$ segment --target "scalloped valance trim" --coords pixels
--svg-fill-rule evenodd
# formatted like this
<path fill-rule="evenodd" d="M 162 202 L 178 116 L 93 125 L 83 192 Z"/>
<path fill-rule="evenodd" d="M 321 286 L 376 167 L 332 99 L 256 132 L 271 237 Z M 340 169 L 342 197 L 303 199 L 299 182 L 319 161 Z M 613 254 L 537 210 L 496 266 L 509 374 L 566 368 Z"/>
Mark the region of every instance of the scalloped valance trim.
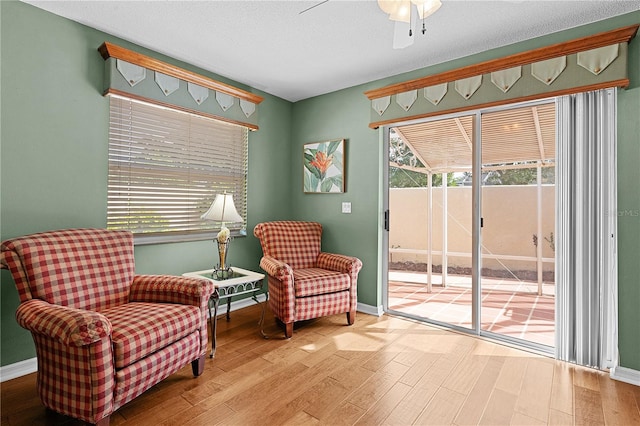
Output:
<path fill-rule="evenodd" d="M 260 96 L 227 84 L 110 43 L 104 42 L 98 49 L 105 62 L 104 95 L 114 95 L 124 96 L 206 117 L 244 126 L 252 130 L 258 130 L 256 107 L 265 99 Z"/>
<path fill-rule="evenodd" d="M 510 103 L 556 96 L 610 87 L 626 87 L 629 83 L 627 75 L 627 44 L 637 34 L 639 24 L 560 43 L 403 82 L 363 92 L 372 102 L 371 122 L 369 127 L 374 128 L 394 123 L 483 107 L 503 105 Z M 426 96 L 420 96 L 413 105 L 403 104 L 402 108 L 394 107 L 398 98 L 416 90 L 424 91 Z M 435 99 L 426 92 L 432 92 L 434 87 L 440 87 L 439 92 L 445 94 Z M 387 103 L 387 99 L 394 102 L 388 102 L 391 106 L 382 112 L 374 106 Z M 445 86 L 452 83 L 448 94 Z"/>

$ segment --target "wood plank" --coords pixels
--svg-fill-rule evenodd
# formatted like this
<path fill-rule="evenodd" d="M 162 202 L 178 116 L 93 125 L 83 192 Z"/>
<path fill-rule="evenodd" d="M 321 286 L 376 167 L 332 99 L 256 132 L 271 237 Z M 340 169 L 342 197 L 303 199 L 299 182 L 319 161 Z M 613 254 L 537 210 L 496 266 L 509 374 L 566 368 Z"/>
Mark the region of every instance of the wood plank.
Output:
<path fill-rule="evenodd" d="M 465 399 L 465 395 L 459 393 L 442 386 L 436 393 L 425 409 L 415 421 L 416 424 L 425 425 L 437 425 L 452 424 L 454 419 Z"/>
<path fill-rule="evenodd" d="M 514 415 L 517 396 L 513 394 L 500 389 L 494 389 L 490 396 L 483 414 L 478 424 L 487 425 L 500 425 L 509 424 Z"/>
<path fill-rule="evenodd" d="M 573 415 L 559 410 L 554 409 L 550 409 L 549 414 L 549 419 L 547 424 L 553 426 L 553 425 L 562 426 L 573 425 Z"/>
<path fill-rule="evenodd" d="M 297 413 L 291 418 L 284 422 L 279 423 L 284 426 L 291 425 L 291 426 L 308 425 L 319 424 L 319 421 L 303 411 Z"/>
<path fill-rule="evenodd" d="M 598 392 L 600 391 L 600 384 L 599 377 L 604 374 L 602 371 L 584 367 L 576 366 L 574 368 L 573 381 L 574 385 L 578 386 Z"/>
<path fill-rule="evenodd" d="M 451 354 L 441 354 L 438 358 L 414 386 L 418 388 L 429 388 L 431 384 L 439 386 L 443 383 L 456 368 L 458 364 L 464 356 L 464 355 L 458 352 L 455 352 Z"/>
<path fill-rule="evenodd" d="M 402 383 L 396 382 L 396 384 L 375 403 L 356 423 L 358 425 L 362 425 L 381 424 L 398 405 L 409 392 L 411 387 Z"/>
<path fill-rule="evenodd" d="M 369 379 L 356 389 L 346 401 L 367 410 L 383 396 L 408 369 L 407 366 L 392 361 L 377 372 L 372 375 Z"/>
<path fill-rule="evenodd" d="M 557 361 L 554 365 L 554 369 L 551 393 L 550 409 L 560 411 L 572 416 L 573 416 L 573 402 L 574 398 L 573 391 L 573 377 L 574 367 L 564 362 Z"/>
<path fill-rule="evenodd" d="M 515 412 L 511 420 L 510 425 L 515 426 L 541 426 L 546 425 L 546 422 L 523 414 L 518 412 Z"/>
<path fill-rule="evenodd" d="M 436 362 L 440 356 L 436 354 L 430 353 L 420 354 L 420 357 L 416 357 L 417 362 L 410 366 L 409 370 L 400 378 L 400 382 L 401 382 L 410 386 L 415 386 L 420 380 L 429 370 Z M 394 360 L 397 360 L 397 356 Z"/>
<path fill-rule="evenodd" d="M 453 369 L 441 385 L 445 387 L 461 394 L 467 395 L 475 384 L 488 361 L 488 357 L 482 356 L 474 356 L 472 355 L 465 358 L 459 362 L 454 370 Z"/>
<path fill-rule="evenodd" d="M 477 381 L 471 390 L 455 420 L 456 425 L 473 425 L 478 424 L 482 417 L 489 400 L 502 367 L 504 363 L 504 359 L 500 357 L 496 357 L 488 360 Z"/>
<path fill-rule="evenodd" d="M 427 406 L 440 387 L 432 384 L 428 384 L 423 387 L 413 387 L 407 394 L 389 414 L 383 422 L 384 424 L 397 425 L 404 425 L 413 424 Z"/>
<path fill-rule="evenodd" d="M 541 421 L 546 422 L 549 416 L 551 389 L 553 378 L 553 363 L 542 359 L 533 358 L 528 361 L 526 370 L 523 379 L 522 387 L 516 403 L 516 412 Z"/>
<path fill-rule="evenodd" d="M 605 423 L 604 414 L 602 408 L 602 404 L 599 392 L 579 386 L 574 386 L 575 404 L 575 423 L 581 425 L 601 425 Z"/>
<path fill-rule="evenodd" d="M 361 417 L 365 410 L 348 402 L 344 402 L 338 406 L 327 418 L 322 421 L 323 424 L 335 426 L 341 426 L 352 425 Z"/>
<path fill-rule="evenodd" d="M 601 399 L 605 423 L 609 424 L 630 425 L 640 425 L 640 409 L 636 400 L 636 393 L 640 389 L 636 386 L 622 382 L 617 382 L 603 373 L 599 378 L 600 399 Z"/>
<path fill-rule="evenodd" d="M 510 357 L 505 360 L 496 383 L 496 388 L 517 396 L 521 389 L 524 376 L 528 363 L 528 359 L 524 357 Z"/>
<path fill-rule="evenodd" d="M 159 424 L 163 426 L 182 426 L 206 424 L 209 425 L 218 424 L 233 415 L 233 411 L 223 404 L 206 409 L 204 405 L 198 405 L 182 412 L 176 413 Z"/>

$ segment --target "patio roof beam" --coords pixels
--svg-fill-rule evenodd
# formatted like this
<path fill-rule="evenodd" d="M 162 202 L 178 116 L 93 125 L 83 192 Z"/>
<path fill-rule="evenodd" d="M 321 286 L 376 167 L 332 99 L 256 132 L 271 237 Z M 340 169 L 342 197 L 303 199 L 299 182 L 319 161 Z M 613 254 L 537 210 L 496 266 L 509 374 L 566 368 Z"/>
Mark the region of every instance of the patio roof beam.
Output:
<path fill-rule="evenodd" d="M 555 167 L 555 162 L 545 162 L 543 163 L 516 164 L 499 165 L 489 166 L 483 166 L 482 169 L 484 171 L 506 170 L 517 169 L 523 169 L 540 167 L 544 168 L 549 167 Z"/>
<path fill-rule="evenodd" d="M 533 117 L 537 140 L 540 153 L 541 162 L 545 162 L 545 153 L 540 122 L 537 107 L 533 106 L 531 109 Z"/>
<path fill-rule="evenodd" d="M 460 131 L 463 137 L 466 142 L 470 152 L 471 152 L 472 148 L 472 142 L 470 137 L 467 133 L 462 124 L 461 120 L 457 117 L 455 118 L 454 119 L 455 123 Z"/>
<path fill-rule="evenodd" d="M 414 147 L 409 141 L 405 134 L 403 134 L 403 133 L 399 127 L 395 127 L 394 129 L 395 131 L 411 151 L 416 158 L 421 161 L 424 166 L 429 170 L 433 169 L 432 168 L 431 166 L 424 158 Z"/>
<path fill-rule="evenodd" d="M 414 167 L 393 162 L 389 162 L 391 166 L 397 168 L 423 174 L 436 173 L 449 173 L 470 171 L 472 167 L 466 167 L 462 166 L 458 167 L 449 167 L 445 169 L 436 169 L 432 170 L 425 168 Z M 546 168 L 547 167 L 555 167 L 555 162 L 545 162 L 541 164 L 519 164 L 505 165 L 483 166 L 483 171 L 509 170 L 514 169 L 522 169 L 540 167 Z"/>
<path fill-rule="evenodd" d="M 424 174 L 428 174 L 432 171 L 424 167 L 423 168 L 410 166 L 401 164 L 394 162 L 390 162 L 390 166 L 400 169 L 401 169 L 414 172 Z"/>

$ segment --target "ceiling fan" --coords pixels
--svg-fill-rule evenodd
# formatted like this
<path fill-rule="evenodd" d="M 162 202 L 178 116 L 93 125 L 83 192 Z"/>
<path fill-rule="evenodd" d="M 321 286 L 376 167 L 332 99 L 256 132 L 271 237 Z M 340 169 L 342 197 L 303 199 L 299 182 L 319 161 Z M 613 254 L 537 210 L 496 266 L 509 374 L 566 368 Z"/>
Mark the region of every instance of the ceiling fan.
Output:
<path fill-rule="evenodd" d="M 421 30 L 422 34 L 426 34 L 426 28 L 425 19 L 439 9 L 442 4 L 440 0 L 378 0 L 378 4 L 381 10 L 389 15 L 389 19 L 394 21 L 394 26 L 393 49 L 401 49 L 412 45 L 414 41 L 413 35 L 417 26 L 418 21 L 422 20 L 422 26 Z M 299 12 L 300 15 L 309 11 L 328 2 L 330 0 L 322 0 Z"/>

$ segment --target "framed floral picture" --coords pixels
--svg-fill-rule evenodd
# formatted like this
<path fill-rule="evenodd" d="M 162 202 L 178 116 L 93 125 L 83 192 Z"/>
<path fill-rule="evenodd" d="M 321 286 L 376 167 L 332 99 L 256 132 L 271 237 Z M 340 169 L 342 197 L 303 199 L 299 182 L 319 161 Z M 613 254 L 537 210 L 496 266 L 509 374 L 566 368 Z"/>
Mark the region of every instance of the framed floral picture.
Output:
<path fill-rule="evenodd" d="M 345 139 L 341 139 L 322 142 L 304 144 L 303 160 L 304 164 L 303 173 L 304 173 L 303 184 L 305 193 L 340 193 L 344 192 L 345 185 L 344 172 L 344 151 Z"/>

